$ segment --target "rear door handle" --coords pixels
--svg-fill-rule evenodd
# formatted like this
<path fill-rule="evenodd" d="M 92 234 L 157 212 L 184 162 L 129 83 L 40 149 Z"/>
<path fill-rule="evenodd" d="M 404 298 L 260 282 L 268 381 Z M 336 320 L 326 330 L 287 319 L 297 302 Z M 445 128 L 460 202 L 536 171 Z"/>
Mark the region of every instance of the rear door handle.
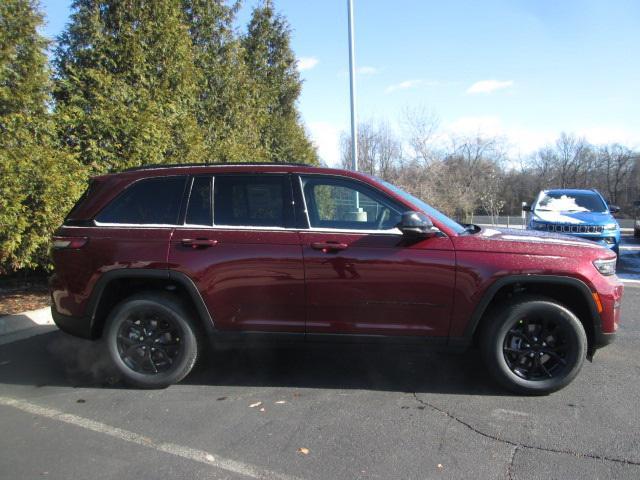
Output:
<path fill-rule="evenodd" d="M 344 250 L 348 248 L 348 244 L 344 243 L 336 242 L 332 242 L 315 242 L 311 243 L 311 247 L 314 249 L 323 251 L 325 253 Z"/>
<path fill-rule="evenodd" d="M 198 239 L 181 239 L 181 245 L 186 246 L 196 249 L 197 248 L 206 248 L 211 247 L 217 245 L 218 240 L 197 238 Z"/>

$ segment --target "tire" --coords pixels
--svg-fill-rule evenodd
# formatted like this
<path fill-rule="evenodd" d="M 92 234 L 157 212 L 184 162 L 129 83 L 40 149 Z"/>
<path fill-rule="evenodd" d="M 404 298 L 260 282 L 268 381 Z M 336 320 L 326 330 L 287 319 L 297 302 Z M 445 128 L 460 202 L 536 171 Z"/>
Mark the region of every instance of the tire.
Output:
<path fill-rule="evenodd" d="M 551 300 L 534 297 L 525 297 L 492 310 L 488 315 L 484 330 L 481 332 L 480 345 L 484 361 L 490 373 L 501 386 L 517 394 L 544 395 L 561 389 L 570 383 L 577 375 L 582 367 L 587 351 L 587 337 L 583 326 L 578 318 L 567 308 Z"/>
<path fill-rule="evenodd" d="M 152 292 L 134 295 L 124 300 L 116 306 L 107 319 L 104 338 L 111 358 L 126 383 L 134 387 L 147 388 L 163 388 L 178 382 L 187 376 L 194 366 L 200 352 L 198 332 L 187 311 L 177 299 L 170 295 Z"/>

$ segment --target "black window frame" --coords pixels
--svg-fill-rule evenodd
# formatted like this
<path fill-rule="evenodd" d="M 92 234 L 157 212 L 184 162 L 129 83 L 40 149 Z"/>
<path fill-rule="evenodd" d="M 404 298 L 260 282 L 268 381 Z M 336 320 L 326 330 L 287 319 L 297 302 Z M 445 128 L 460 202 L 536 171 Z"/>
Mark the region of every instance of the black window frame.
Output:
<path fill-rule="evenodd" d="M 130 183 L 96 212 L 92 219 L 95 226 L 112 226 L 125 225 L 133 227 L 152 227 L 175 226 L 179 225 L 183 218 L 183 211 L 185 207 L 185 194 L 187 193 L 190 184 L 188 175 L 180 174 L 168 175 L 152 176 L 139 178 Z M 144 182 L 166 179 L 174 179 L 180 177 L 183 181 L 183 188 L 182 193 L 178 195 L 179 203 L 176 215 L 176 219 L 174 223 L 138 223 L 116 222 L 109 222 L 99 221 L 98 218 L 103 212 L 117 201 L 134 187 Z"/>

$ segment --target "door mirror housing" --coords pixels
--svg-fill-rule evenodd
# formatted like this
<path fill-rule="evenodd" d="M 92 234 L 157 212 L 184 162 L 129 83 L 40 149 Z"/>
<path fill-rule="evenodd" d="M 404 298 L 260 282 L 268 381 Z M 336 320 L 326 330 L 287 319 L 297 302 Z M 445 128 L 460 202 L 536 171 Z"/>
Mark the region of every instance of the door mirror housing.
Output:
<path fill-rule="evenodd" d="M 620 207 L 616 205 L 609 205 L 609 210 L 611 214 L 615 214 L 619 212 L 620 211 Z"/>
<path fill-rule="evenodd" d="M 525 212 L 531 212 L 531 206 L 529 205 L 523 204 L 522 207 L 522 211 Z"/>
<path fill-rule="evenodd" d="M 415 238 L 427 238 L 435 236 L 440 231 L 433 224 L 430 218 L 421 212 L 415 211 L 407 211 L 402 214 L 400 223 L 396 227 L 402 232 L 404 236 Z"/>

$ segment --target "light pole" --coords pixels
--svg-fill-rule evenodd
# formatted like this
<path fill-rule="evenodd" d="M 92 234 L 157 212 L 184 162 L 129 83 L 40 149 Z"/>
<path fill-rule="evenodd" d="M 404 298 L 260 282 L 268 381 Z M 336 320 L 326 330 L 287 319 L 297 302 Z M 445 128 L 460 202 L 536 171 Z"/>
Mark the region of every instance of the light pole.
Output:
<path fill-rule="evenodd" d="M 349 46 L 349 59 L 350 81 L 350 98 L 351 120 L 351 144 L 352 166 L 354 171 L 358 171 L 358 148 L 357 143 L 358 137 L 357 126 L 356 103 L 355 67 L 355 54 L 354 49 L 355 45 L 354 38 L 353 0 L 347 0 L 348 8 L 348 24 Z"/>

